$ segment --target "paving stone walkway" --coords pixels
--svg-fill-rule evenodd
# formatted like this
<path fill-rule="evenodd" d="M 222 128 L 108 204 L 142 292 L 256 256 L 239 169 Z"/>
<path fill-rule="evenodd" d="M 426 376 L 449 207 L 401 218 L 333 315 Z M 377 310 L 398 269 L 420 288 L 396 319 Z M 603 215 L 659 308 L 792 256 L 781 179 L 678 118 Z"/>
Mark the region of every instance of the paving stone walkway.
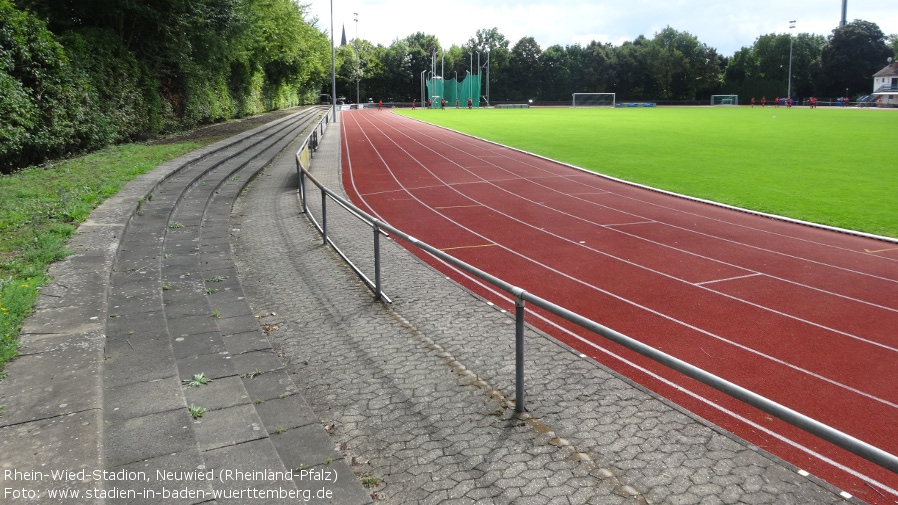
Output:
<path fill-rule="evenodd" d="M 526 333 L 528 408 L 533 417 L 521 419 L 514 415 L 513 317 L 466 292 L 389 240 L 382 251 L 384 287 L 393 305 L 377 303 L 364 285 L 322 241 L 299 209 L 293 160 L 285 157 L 268 167 L 237 202 L 232 219 L 233 244 L 241 282 L 255 314 L 272 330 L 269 337 L 305 399 L 320 418 L 354 472 L 369 482 L 376 503 L 636 504 L 641 503 L 841 503 L 847 500 L 828 484 L 797 474 L 797 469 L 695 418 L 533 330 Z M 371 273 L 372 232 L 331 203 L 328 208 L 328 235 L 358 264 Z M 312 174 L 333 190 L 340 188 L 339 130 L 331 126 L 312 162 Z M 312 192 L 310 212 L 320 220 L 320 204 Z"/>
<path fill-rule="evenodd" d="M 280 153 L 298 150 L 297 140 L 315 126 L 323 111 L 311 108 L 174 160 L 137 179 L 94 213 L 72 242 L 73 256 L 53 267 L 54 281 L 43 291 L 36 313 L 24 326 L 22 354 L 8 366 L 9 378 L 0 383 L 0 403 L 6 406 L 0 422 L 0 450 L 4 490 L 21 486 L 22 496 L 43 503 L 292 503 L 321 497 L 320 503 L 367 503 L 372 500 L 335 449 L 319 419 L 306 405 L 253 315 L 243 295 L 230 250 L 229 218 L 231 207 L 248 180 Z"/>
<path fill-rule="evenodd" d="M 327 246 L 298 209 L 294 154 L 321 111 L 297 114 L 199 150 L 138 178 L 94 212 L 69 244 L 75 254 L 51 267 L 53 278 L 23 330 L 21 355 L 6 367 L 10 377 L 0 382 L 0 485 L 35 503 L 146 503 L 519 504 L 766 503 L 825 504 L 849 501 L 829 486 L 695 418 L 535 331 L 526 332 L 528 417 L 513 414 L 513 318 L 469 293 L 388 240 L 383 241 L 384 286 L 394 303 L 381 304 Z M 372 232 L 334 206 L 329 206 L 329 232 L 344 251 L 370 272 Z M 330 126 L 312 163 L 313 172 L 332 189 L 340 188 L 339 123 Z M 50 496 L 50 491 L 80 493 L 79 497 Z M 312 203 L 310 212 L 320 217 L 320 204 Z"/>

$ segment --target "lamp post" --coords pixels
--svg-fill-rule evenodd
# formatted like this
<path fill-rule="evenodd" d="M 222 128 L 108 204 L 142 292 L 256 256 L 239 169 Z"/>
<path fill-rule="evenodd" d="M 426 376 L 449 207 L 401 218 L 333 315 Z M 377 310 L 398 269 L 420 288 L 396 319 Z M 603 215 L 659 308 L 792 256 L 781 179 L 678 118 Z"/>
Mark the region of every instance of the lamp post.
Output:
<path fill-rule="evenodd" d="M 487 106 L 490 107 L 490 79 L 489 75 L 490 67 L 490 51 L 488 47 L 486 50 L 487 57 L 486 68 L 486 98 Z"/>
<path fill-rule="evenodd" d="M 355 23 L 356 27 L 356 34 L 355 38 L 354 43 L 357 59 L 356 77 L 357 85 L 357 101 L 356 99 L 357 108 L 361 107 L 359 87 L 360 89 L 360 69 L 361 63 L 359 50 L 358 45 L 358 13 L 353 13 Z"/>
<path fill-rule="evenodd" d="M 333 0 L 330 1 L 331 18 L 331 35 L 332 57 L 332 77 L 331 100 L 332 106 L 333 122 L 337 123 L 336 106 L 336 95 L 335 72 L 335 53 L 334 40 L 333 17 Z"/>
<path fill-rule="evenodd" d="M 479 107 L 480 96 L 479 96 L 482 91 L 481 87 L 482 85 L 482 81 L 481 77 L 482 75 L 480 63 L 480 53 L 479 51 L 475 51 L 477 54 L 477 65 L 478 73 L 477 71 L 478 79 L 478 98 L 477 102 Z"/>
<path fill-rule="evenodd" d="M 425 95 L 425 81 L 424 81 L 427 70 L 426 69 L 421 72 L 420 80 L 421 78 L 421 102 L 420 102 L 422 107 L 426 107 L 425 102 L 426 104 Z"/>
<path fill-rule="evenodd" d="M 791 20 L 789 25 L 790 33 L 790 43 L 789 66 L 788 82 L 787 93 L 787 98 L 791 98 L 791 88 L 792 66 L 792 50 L 793 42 L 792 31 L 795 27 L 796 20 Z"/>

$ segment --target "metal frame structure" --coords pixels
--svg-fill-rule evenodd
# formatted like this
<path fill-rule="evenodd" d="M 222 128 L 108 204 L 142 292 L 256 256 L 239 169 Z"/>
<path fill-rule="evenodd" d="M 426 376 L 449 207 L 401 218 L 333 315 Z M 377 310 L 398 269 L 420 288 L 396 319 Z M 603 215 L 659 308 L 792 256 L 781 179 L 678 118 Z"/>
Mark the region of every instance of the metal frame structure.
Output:
<path fill-rule="evenodd" d="M 615 107 L 616 103 L 616 93 L 572 93 L 572 107 Z M 611 96 L 611 101 L 609 105 L 607 102 L 600 104 L 583 104 L 582 101 L 579 105 L 577 98 L 580 96 Z"/>
<path fill-rule="evenodd" d="M 711 95 L 710 103 L 712 106 L 727 105 L 739 105 L 738 95 L 732 94 L 720 94 L 716 95 Z M 733 99 L 731 103 L 714 102 L 716 97 L 730 97 Z"/>

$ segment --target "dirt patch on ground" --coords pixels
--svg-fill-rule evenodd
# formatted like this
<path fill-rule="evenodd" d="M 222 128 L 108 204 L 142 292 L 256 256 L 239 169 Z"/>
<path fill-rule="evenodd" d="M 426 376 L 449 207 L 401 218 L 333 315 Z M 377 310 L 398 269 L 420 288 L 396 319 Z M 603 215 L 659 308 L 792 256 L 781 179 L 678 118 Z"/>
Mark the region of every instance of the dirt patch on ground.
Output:
<path fill-rule="evenodd" d="M 150 142 L 151 145 L 160 145 L 191 142 L 195 142 L 203 144 L 210 144 L 254 128 L 302 110 L 304 106 L 273 111 L 255 116 L 203 126 L 188 132 L 184 132 Z"/>

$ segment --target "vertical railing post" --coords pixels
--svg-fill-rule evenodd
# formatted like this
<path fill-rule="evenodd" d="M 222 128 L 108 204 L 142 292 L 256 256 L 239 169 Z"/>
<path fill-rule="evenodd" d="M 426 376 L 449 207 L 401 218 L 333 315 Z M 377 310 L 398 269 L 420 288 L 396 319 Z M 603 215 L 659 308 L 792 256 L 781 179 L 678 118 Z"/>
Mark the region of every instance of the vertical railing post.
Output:
<path fill-rule="evenodd" d="M 374 238 L 374 258 L 375 280 L 375 300 L 382 300 L 381 274 L 380 255 L 380 229 L 379 224 L 376 220 L 373 224 Z"/>
<path fill-rule="evenodd" d="M 297 155 L 297 173 L 299 184 L 299 190 L 302 208 L 303 213 L 308 213 L 306 198 L 306 192 L 305 175 L 303 170 L 301 164 L 299 157 Z"/>
<path fill-rule="evenodd" d="M 523 297 L 525 291 L 516 288 L 514 293 L 515 297 L 515 317 L 516 321 L 515 332 L 515 385 L 516 391 L 515 412 L 520 413 L 525 412 L 524 367 L 524 326 L 525 304 Z"/>
<path fill-rule="evenodd" d="M 323 245 L 327 245 L 328 241 L 327 234 L 327 217 L 326 206 L 327 196 L 324 187 L 321 187 L 321 201 L 322 223 L 322 228 L 321 232 L 323 241 Z"/>

